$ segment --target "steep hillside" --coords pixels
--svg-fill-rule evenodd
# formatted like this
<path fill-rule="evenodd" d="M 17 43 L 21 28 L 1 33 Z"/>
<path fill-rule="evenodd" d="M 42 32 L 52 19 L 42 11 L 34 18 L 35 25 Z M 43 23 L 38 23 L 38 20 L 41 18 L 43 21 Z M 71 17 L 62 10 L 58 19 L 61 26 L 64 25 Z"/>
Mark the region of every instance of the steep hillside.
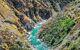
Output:
<path fill-rule="evenodd" d="M 7 4 L 4 0 L 0 0 L 0 50 L 14 50 L 12 49 L 19 50 L 17 49 L 26 50 L 31 50 L 29 42 L 26 40 L 26 35 L 27 31 L 22 27 L 21 28 L 21 24 L 18 17 L 15 15 L 14 11 L 12 11 L 12 10 Z M 23 48 L 23 46 L 24 46 L 24 47 Z"/>
<path fill-rule="evenodd" d="M 80 21 L 80 6 L 79 8 L 80 4 L 80 1 L 76 0 L 74 1 L 69 4 L 67 4 L 63 11 L 62 11 L 59 13 L 58 14 L 53 21 L 53 19 L 51 19 L 45 24 L 43 26 L 40 32 L 39 38 L 49 46 L 50 46 L 54 49 L 52 50 L 79 50 L 80 48 L 78 47 L 79 45 L 79 41 L 80 37 L 79 39 L 79 34 L 80 28 L 79 30 L 80 23 L 79 19 Z"/>
<path fill-rule="evenodd" d="M 78 0 L 0 0 L 0 50 L 35 50 L 32 45 L 30 41 L 29 43 L 28 36 L 29 36 L 28 32 L 32 30 L 33 30 L 33 29 L 36 25 L 37 23 L 42 22 L 44 21 L 42 20 L 46 20 L 46 23 L 42 25 L 42 27 L 39 32 L 39 35 L 37 35 L 41 41 L 47 44 L 51 49 L 49 49 L 49 50 L 53 49 L 51 50 L 80 50 L 79 44 L 80 40 L 80 37 L 79 39 L 80 33 L 79 34 L 80 28 L 79 29 L 80 24 L 80 1 Z"/>

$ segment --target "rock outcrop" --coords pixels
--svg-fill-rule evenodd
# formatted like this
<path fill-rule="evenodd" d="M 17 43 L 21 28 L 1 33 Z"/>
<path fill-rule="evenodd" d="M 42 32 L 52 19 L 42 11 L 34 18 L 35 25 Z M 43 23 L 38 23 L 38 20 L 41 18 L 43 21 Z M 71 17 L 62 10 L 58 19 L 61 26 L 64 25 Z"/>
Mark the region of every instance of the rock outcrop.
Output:
<path fill-rule="evenodd" d="M 26 28 L 25 30 L 22 26 L 21 28 L 21 22 L 20 22 L 18 17 L 16 16 L 14 12 L 11 8 L 11 7 L 8 6 L 6 1 L 4 0 L 0 0 L 0 49 L 3 50 L 13 50 L 13 49 L 17 50 L 21 49 L 19 50 L 31 50 L 30 45 L 26 38 L 26 32 L 27 34 Z M 28 20 L 26 18 L 23 20 Z M 15 48 L 14 49 L 14 47 L 15 47 Z"/>

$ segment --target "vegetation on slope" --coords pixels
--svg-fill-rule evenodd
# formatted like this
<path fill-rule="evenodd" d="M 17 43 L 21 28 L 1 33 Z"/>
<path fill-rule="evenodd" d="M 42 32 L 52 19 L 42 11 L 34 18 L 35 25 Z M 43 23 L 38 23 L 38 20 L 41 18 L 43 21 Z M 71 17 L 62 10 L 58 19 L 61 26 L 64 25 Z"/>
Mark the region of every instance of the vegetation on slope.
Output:
<path fill-rule="evenodd" d="M 80 39 L 79 36 L 75 36 L 79 34 L 80 33 L 77 33 L 79 29 L 80 25 L 80 9 L 79 5 L 80 1 L 76 0 L 75 1 L 69 4 L 65 7 L 64 12 L 63 11 L 61 15 L 61 11 L 60 13 L 59 11 L 60 15 L 59 14 L 54 18 L 56 19 L 50 19 L 48 23 L 44 25 L 46 26 L 44 27 L 43 25 L 42 32 L 40 32 L 39 38 L 43 40 L 42 41 L 49 45 L 50 47 L 51 45 L 54 49 L 55 50 L 79 50 L 79 47 L 76 47 L 80 45 L 79 44 L 78 39 Z M 75 40 L 70 40 L 73 39 Z"/>
<path fill-rule="evenodd" d="M 61 43 L 61 42 L 70 30 L 71 28 L 75 23 L 74 22 L 70 17 L 65 17 L 67 18 L 61 18 L 54 22 L 49 28 L 45 29 L 47 31 L 43 31 L 40 36 L 40 38 L 42 38 L 44 42 L 46 42 L 48 45 L 55 46 Z"/>

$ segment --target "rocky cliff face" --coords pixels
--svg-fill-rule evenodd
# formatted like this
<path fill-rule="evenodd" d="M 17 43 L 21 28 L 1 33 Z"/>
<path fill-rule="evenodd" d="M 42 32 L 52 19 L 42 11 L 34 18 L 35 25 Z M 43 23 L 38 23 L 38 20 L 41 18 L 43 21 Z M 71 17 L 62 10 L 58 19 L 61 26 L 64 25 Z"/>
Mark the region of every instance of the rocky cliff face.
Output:
<path fill-rule="evenodd" d="M 15 50 L 21 49 L 21 50 L 31 50 L 30 45 L 26 39 L 26 33 L 28 32 L 23 27 L 21 27 L 21 22 L 19 20 L 19 18 L 15 14 L 14 11 L 11 9 L 11 7 L 8 6 L 7 2 L 3 0 L 0 0 L 0 50 L 13 50 L 14 48 Z M 26 18 L 25 20 L 27 20 Z M 24 47 L 23 46 L 24 46 Z M 23 47 L 23 48 L 22 47 Z"/>
<path fill-rule="evenodd" d="M 43 19 L 48 19 L 49 17 L 51 17 L 51 5 L 46 2 L 43 1 L 40 1 L 40 0 L 6 0 L 6 2 L 7 2 L 8 6 L 10 6 L 13 10 L 14 11 L 16 16 L 18 16 L 18 18 L 20 19 L 20 21 L 22 23 L 22 25 L 24 25 L 26 29 L 28 29 L 29 31 L 34 27 L 32 27 L 35 23 L 42 21 Z M 28 28 L 30 26 L 30 28 Z M 26 25 L 28 25 L 26 26 Z M 28 27 L 27 26 L 28 26 Z"/>
<path fill-rule="evenodd" d="M 28 43 L 26 36 L 27 38 L 27 31 L 33 30 L 32 29 L 36 23 L 42 21 L 43 19 L 47 19 L 51 16 L 50 7 L 48 7 L 48 4 L 43 2 L 44 1 L 39 1 L 25 0 L 0 0 L 0 49 L 3 50 L 31 50 L 31 48 L 29 42 Z"/>
<path fill-rule="evenodd" d="M 46 43 L 50 46 L 57 46 L 59 45 L 57 44 L 61 44 L 61 45 L 60 48 L 58 47 L 59 49 L 61 48 L 64 50 L 64 48 L 62 46 L 63 42 L 62 44 L 61 43 L 68 33 L 73 29 L 71 28 L 75 28 L 73 26 L 77 25 L 76 24 L 77 21 L 79 24 L 79 17 L 80 13 L 79 12 L 79 8 L 76 7 L 80 7 L 78 5 L 79 1 L 77 0 L 75 2 L 71 2 L 75 0 L 65 0 L 67 1 L 63 0 L 0 0 L 0 49 L 3 50 L 32 50 L 31 45 L 28 41 L 26 37 L 27 37 L 28 33 L 27 35 L 27 32 L 32 30 L 32 29 L 35 25 L 36 23 L 41 21 L 45 19 L 46 20 L 48 20 L 47 24 L 44 24 L 42 29 L 45 30 L 39 33 L 41 33 L 39 37 Z M 79 40 L 74 41 L 76 42 L 76 44 L 73 45 L 77 45 L 77 43 L 76 41 L 80 42 L 79 41 Z M 72 47 L 71 45 L 73 44 L 69 45 Z M 70 17 L 65 17 L 68 16 Z M 70 42 L 72 42 L 71 40 Z M 71 49 L 70 47 L 69 49 Z M 70 3 L 72 4 L 69 4 Z M 65 12 L 62 12 L 63 11 Z M 50 40 L 51 39 L 53 40 Z"/>

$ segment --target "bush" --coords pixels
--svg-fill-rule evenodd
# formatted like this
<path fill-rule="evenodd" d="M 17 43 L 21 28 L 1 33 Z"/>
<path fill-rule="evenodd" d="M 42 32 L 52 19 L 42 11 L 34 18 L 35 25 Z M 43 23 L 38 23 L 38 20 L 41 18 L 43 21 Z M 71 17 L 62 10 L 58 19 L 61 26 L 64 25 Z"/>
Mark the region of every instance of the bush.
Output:
<path fill-rule="evenodd" d="M 43 41 L 47 43 L 47 44 L 51 46 L 55 46 L 61 43 L 63 39 L 67 34 L 70 30 L 73 25 L 75 24 L 73 20 L 69 17 L 65 17 L 67 18 L 61 18 L 54 22 L 53 23 L 55 24 L 53 24 L 49 27 L 42 32 L 44 33 L 41 33 L 39 37 L 43 39 Z"/>

